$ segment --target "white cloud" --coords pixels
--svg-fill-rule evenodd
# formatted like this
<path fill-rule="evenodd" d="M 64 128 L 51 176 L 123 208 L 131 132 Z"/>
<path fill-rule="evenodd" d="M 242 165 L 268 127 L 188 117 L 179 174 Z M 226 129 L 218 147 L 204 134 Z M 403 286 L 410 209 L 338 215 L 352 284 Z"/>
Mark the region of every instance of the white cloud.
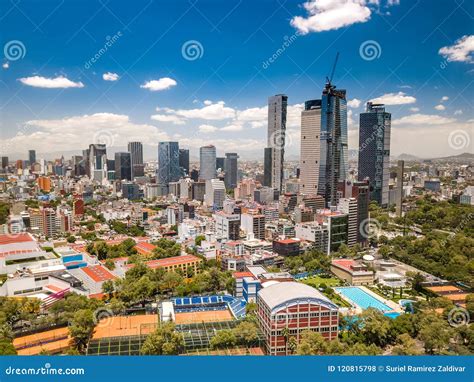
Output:
<path fill-rule="evenodd" d="M 243 126 L 240 124 L 230 124 L 220 129 L 221 131 L 232 132 L 241 131 L 243 130 Z"/>
<path fill-rule="evenodd" d="M 212 104 L 212 101 L 208 100 L 206 100 L 202 103 L 205 103 L 203 104 L 207 106 Z"/>
<path fill-rule="evenodd" d="M 7 62 L 9 61 L 5 62 L 2 64 L 2 68 L 4 69 L 8 69 L 9 67 L 9 62 Z"/>
<path fill-rule="evenodd" d="M 151 80 L 140 86 L 141 88 L 148 89 L 151 91 L 157 91 L 166 90 L 172 87 L 177 85 L 177 82 L 173 79 L 168 77 L 164 77 L 157 80 Z"/>
<path fill-rule="evenodd" d="M 442 111 L 446 109 L 444 105 L 440 104 L 439 104 L 435 106 L 434 109 L 440 111 Z"/>
<path fill-rule="evenodd" d="M 218 130 L 218 128 L 214 126 L 206 124 L 203 124 L 198 127 L 199 131 L 199 132 L 204 133 L 210 133 L 214 132 Z"/>
<path fill-rule="evenodd" d="M 442 47 L 439 51 L 439 54 L 446 58 L 448 61 L 463 62 L 473 62 L 472 54 L 474 51 L 474 35 L 465 35 L 456 41 L 454 45 Z"/>
<path fill-rule="evenodd" d="M 411 107 L 409 110 L 412 112 L 418 112 L 421 110 L 417 107 Z"/>
<path fill-rule="evenodd" d="M 440 101 L 440 102 L 444 102 L 450 99 L 449 98 L 448 96 L 443 96 Z"/>
<path fill-rule="evenodd" d="M 160 141 L 169 140 L 170 136 L 156 127 L 148 124 L 137 124 L 132 122 L 127 115 L 108 113 L 96 113 L 91 115 L 72 116 L 59 119 L 39 120 L 32 120 L 25 122 L 18 134 L 6 140 L 6 147 L 11 147 L 11 152 L 15 152 L 17 147 L 40 147 L 42 152 L 78 151 L 92 143 L 105 142 L 109 147 L 125 146 L 130 141 L 140 141 L 153 144 Z"/>
<path fill-rule="evenodd" d="M 258 129 L 263 127 L 267 125 L 267 122 L 265 121 L 251 121 L 250 124 L 252 129 Z"/>
<path fill-rule="evenodd" d="M 392 121 L 392 125 L 421 125 L 419 126 L 428 125 L 440 125 L 452 123 L 456 121 L 455 119 L 441 116 L 437 115 L 417 114 L 412 114 L 414 115 L 409 115 Z"/>
<path fill-rule="evenodd" d="M 170 108 L 162 109 L 167 113 L 176 115 L 182 118 L 193 119 L 216 120 L 223 120 L 233 118 L 236 116 L 236 111 L 232 108 L 225 106 L 225 101 L 220 101 L 216 103 L 211 103 L 201 108 L 189 109 L 168 109 Z"/>
<path fill-rule="evenodd" d="M 303 5 L 308 14 L 307 17 L 296 16 L 291 21 L 291 25 L 303 34 L 314 32 L 319 32 L 337 29 L 357 23 L 363 23 L 369 20 L 371 15 L 371 11 L 365 0 L 310 0 Z"/>
<path fill-rule="evenodd" d="M 391 93 L 385 94 L 379 97 L 372 99 L 371 102 L 375 103 L 379 103 L 387 105 L 398 105 L 415 103 L 416 102 L 416 98 L 415 97 L 406 95 L 404 92 L 400 92 L 396 93 Z"/>
<path fill-rule="evenodd" d="M 454 114 L 455 115 L 462 115 L 463 113 L 464 112 L 460 109 L 459 109 L 455 111 Z"/>
<path fill-rule="evenodd" d="M 108 81 L 117 81 L 119 79 L 119 75 L 117 73 L 107 72 L 102 75 L 103 80 Z"/>
<path fill-rule="evenodd" d="M 19 81 L 26 85 L 34 87 L 45 88 L 83 88 L 84 84 L 81 82 L 74 82 L 63 76 L 59 76 L 54 78 L 48 78 L 40 76 L 33 76 L 31 77 L 20 78 Z"/>
<path fill-rule="evenodd" d="M 179 118 L 178 116 L 174 115 L 158 114 L 156 114 L 151 116 L 151 119 L 160 122 L 169 122 L 176 125 L 182 125 L 186 122 L 184 120 Z"/>
<path fill-rule="evenodd" d="M 262 107 L 248 108 L 242 111 L 237 112 L 237 119 L 241 121 L 266 121 L 268 117 L 268 110 L 267 106 Z"/>
<path fill-rule="evenodd" d="M 347 106 L 351 107 L 352 108 L 358 108 L 360 105 L 361 104 L 361 100 L 360 100 L 356 98 L 353 99 L 347 102 Z"/>

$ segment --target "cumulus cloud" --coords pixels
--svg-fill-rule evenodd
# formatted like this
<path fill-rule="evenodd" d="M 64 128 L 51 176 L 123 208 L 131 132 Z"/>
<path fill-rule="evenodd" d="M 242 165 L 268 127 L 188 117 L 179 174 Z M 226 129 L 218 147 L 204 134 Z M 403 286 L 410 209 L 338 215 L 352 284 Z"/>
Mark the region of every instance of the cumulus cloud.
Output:
<path fill-rule="evenodd" d="M 460 109 L 459 109 L 455 111 L 454 114 L 455 115 L 462 115 L 463 113 L 464 112 Z"/>
<path fill-rule="evenodd" d="M 180 109 L 162 108 L 156 110 L 161 110 L 168 114 L 177 116 L 181 118 L 190 119 L 217 120 L 223 120 L 233 118 L 236 116 L 236 112 L 233 108 L 225 106 L 225 102 L 221 101 L 214 103 L 205 102 L 205 106 L 201 108 L 187 109 Z"/>
<path fill-rule="evenodd" d="M 440 102 L 444 102 L 450 99 L 449 98 L 448 96 L 443 96 L 440 101 Z"/>
<path fill-rule="evenodd" d="M 412 114 L 392 121 L 392 125 L 440 125 L 452 123 L 456 121 L 454 118 L 450 118 L 437 115 L 421 114 Z"/>
<path fill-rule="evenodd" d="M 9 61 L 5 62 L 2 64 L 2 68 L 4 69 L 8 69 L 9 67 L 9 62 L 7 62 Z"/>
<path fill-rule="evenodd" d="M 411 107 L 409 110 L 412 112 L 418 112 L 421 110 L 417 107 Z"/>
<path fill-rule="evenodd" d="M 440 111 L 442 111 L 446 109 L 444 105 L 440 104 L 439 104 L 435 106 L 434 109 Z"/>
<path fill-rule="evenodd" d="M 219 129 L 222 131 L 232 132 L 241 131 L 243 130 L 243 126 L 240 124 L 231 124 Z"/>
<path fill-rule="evenodd" d="M 472 55 L 474 51 L 474 35 L 465 35 L 456 41 L 454 45 L 442 47 L 439 51 L 440 56 L 441 55 L 449 61 L 460 62 L 465 62 L 472 63 L 473 59 Z"/>
<path fill-rule="evenodd" d="M 157 114 L 156 114 L 149 117 L 153 120 L 160 122 L 168 122 L 177 125 L 182 125 L 186 122 L 184 120 L 175 115 Z"/>
<path fill-rule="evenodd" d="M 77 151 L 101 140 L 109 146 L 124 146 L 130 141 L 139 141 L 152 143 L 170 139 L 166 133 L 154 126 L 147 124 L 138 124 L 131 121 L 127 115 L 108 113 L 96 113 L 88 115 L 73 116 L 57 119 L 30 120 L 24 123 L 19 132 L 14 136 L 6 140 L 6 147 L 11 147 L 10 151 L 14 151 L 16 147 L 41 147 L 43 152 L 70 151 Z"/>
<path fill-rule="evenodd" d="M 371 102 L 375 103 L 379 103 L 387 105 L 398 105 L 415 103 L 416 102 L 416 98 L 415 97 L 406 95 L 404 92 L 399 92 L 397 93 L 388 93 L 376 98 L 372 99 Z"/>
<path fill-rule="evenodd" d="M 85 85 L 81 82 L 74 82 L 63 76 L 59 76 L 54 78 L 48 78 L 40 76 L 32 76 L 28 77 L 20 78 L 19 81 L 24 84 L 29 86 L 41 88 L 83 88 Z"/>
<path fill-rule="evenodd" d="M 117 81 L 119 79 L 119 75 L 116 73 L 111 72 L 107 72 L 102 75 L 103 80 L 108 81 Z"/>
<path fill-rule="evenodd" d="M 358 108 L 360 106 L 361 102 L 362 101 L 356 98 L 355 98 L 351 100 L 350 99 L 347 103 L 347 107 L 348 106 L 352 108 Z"/>
<path fill-rule="evenodd" d="M 198 127 L 199 132 L 204 133 L 210 133 L 214 132 L 218 130 L 218 128 L 214 126 L 206 124 L 203 124 Z"/>
<path fill-rule="evenodd" d="M 310 0 L 302 5 L 307 12 L 307 17 L 297 16 L 291 19 L 291 25 L 297 29 L 300 33 L 305 34 L 312 32 L 319 32 L 337 29 L 357 23 L 363 23 L 369 20 L 371 15 L 371 10 L 368 6 L 367 1 L 363 0 Z"/>
<path fill-rule="evenodd" d="M 177 85 L 177 82 L 173 79 L 168 77 L 164 77 L 157 80 L 151 80 L 146 82 L 142 85 L 139 87 L 153 91 L 159 91 L 166 90 Z"/>

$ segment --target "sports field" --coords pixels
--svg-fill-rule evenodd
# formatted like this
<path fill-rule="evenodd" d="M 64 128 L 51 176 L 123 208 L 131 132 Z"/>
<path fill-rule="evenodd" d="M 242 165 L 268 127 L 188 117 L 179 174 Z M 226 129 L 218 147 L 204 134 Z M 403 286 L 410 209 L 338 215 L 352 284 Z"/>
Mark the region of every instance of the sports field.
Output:
<path fill-rule="evenodd" d="M 133 316 L 117 316 L 107 317 L 101 320 L 97 325 L 92 339 L 98 339 L 108 337 L 114 337 L 135 336 L 148 334 L 154 331 L 158 324 L 158 315 L 137 315 Z"/>
<path fill-rule="evenodd" d="M 178 324 L 199 323 L 202 322 L 212 322 L 233 320 L 233 316 L 227 308 L 226 310 L 206 311 L 184 312 L 175 314 L 175 323 Z"/>

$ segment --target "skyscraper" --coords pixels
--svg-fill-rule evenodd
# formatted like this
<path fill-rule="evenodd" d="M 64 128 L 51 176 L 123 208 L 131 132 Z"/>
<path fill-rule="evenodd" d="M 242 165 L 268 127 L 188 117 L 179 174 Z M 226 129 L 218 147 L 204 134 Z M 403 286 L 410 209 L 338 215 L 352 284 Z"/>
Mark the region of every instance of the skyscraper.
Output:
<path fill-rule="evenodd" d="M 226 188 L 235 188 L 237 185 L 238 167 L 238 163 L 237 161 L 239 157 L 237 153 L 225 153 L 226 156 L 224 164 L 225 177 L 224 179 Z"/>
<path fill-rule="evenodd" d="M 136 176 L 144 176 L 143 151 L 143 144 L 140 142 L 128 142 L 128 152 L 130 153 L 131 161 L 132 174 L 132 178 Z"/>
<path fill-rule="evenodd" d="M 199 179 L 204 180 L 208 180 L 216 178 L 216 148 L 212 145 L 200 147 L 200 168 Z"/>
<path fill-rule="evenodd" d="M 224 170 L 225 164 L 225 157 L 216 157 L 216 169 L 217 171 L 219 169 Z"/>
<path fill-rule="evenodd" d="M 182 171 L 184 174 L 189 176 L 190 164 L 189 153 L 189 149 L 179 149 L 179 165 L 182 170 Z"/>
<path fill-rule="evenodd" d="M 385 111 L 384 105 L 368 102 L 366 108 L 366 112 L 360 114 L 359 143 L 358 178 L 361 180 L 369 177 L 370 189 L 370 200 L 375 201 L 382 207 L 388 207 L 389 183 L 390 174 L 389 169 L 390 144 L 391 128 L 391 114 Z"/>
<path fill-rule="evenodd" d="M 337 195 L 338 185 L 346 180 L 348 169 L 348 155 L 347 114 L 346 91 L 338 89 L 328 81 L 326 84 L 322 94 L 321 107 L 320 159 L 319 182 L 318 193 L 325 197 L 326 203 L 328 207 L 337 205 Z"/>
<path fill-rule="evenodd" d="M 106 152 L 106 144 L 91 144 L 88 149 L 89 161 L 88 160 L 89 167 L 89 171 L 88 173 L 91 178 L 92 179 L 100 181 L 105 178 L 106 163 L 107 159 Z"/>
<path fill-rule="evenodd" d="M 35 162 L 36 164 L 36 151 L 34 150 L 29 150 L 29 162 L 30 166 L 34 164 Z"/>
<path fill-rule="evenodd" d="M 168 186 L 169 183 L 178 181 L 181 176 L 181 172 L 179 164 L 179 146 L 178 142 L 159 142 L 158 149 L 158 167 L 157 180 L 158 184 L 164 186 Z"/>
<path fill-rule="evenodd" d="M 311 100 L 305 102 L 305 108 L 301 114 L 301 143 L 300 166 L 301 193 L 307 195 L 316 195 L 318 190 L 320 158 L 320 141 L 321 119 L 321 100 Z"/>
<path fill-rule="evenodd" d="M 1 157 L 2 163 L 2 169 L 4 169 L 8 167 L 9 162 L 9 158 L 7 156 L 3 156 Z"/>
<path fill-rule="evenodd" d="M 115 155 L 115 180 L 131 180 L 132 178 L 131 153 L 127 152 L 116 152 Z"/>
<path fill-rule="evenodd" d="M 289 98 L 285 95 L 280 94 L 268 98 L 268 120 L 267 143 L 267 148 L 265 148 L 264 173 L 264 179 L 265 185 L 274 188 L 281 192 L 283 183 L 284 150 L 285 146 L 286 132 L 287 100 Z"/>
<path fill-rule="evenodd" d="M 396 216 L 401 217 L 402 217 L 402 212 L 403 192 L 403 188 L 404 166 L 404 160 L 399 160 L 397 163 L 397 168 L 396 189 Z"/>

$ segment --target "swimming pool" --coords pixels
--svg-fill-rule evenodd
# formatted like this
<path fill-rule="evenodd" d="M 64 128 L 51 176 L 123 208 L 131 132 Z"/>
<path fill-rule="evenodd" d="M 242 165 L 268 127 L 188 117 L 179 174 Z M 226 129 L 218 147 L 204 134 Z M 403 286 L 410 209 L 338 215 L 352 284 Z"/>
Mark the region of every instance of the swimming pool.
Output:
<path fill-rule="evenodd" d="M 370 307 L 380 310 L 382 312 L 386 312 L 393 311 L 393 309 L 384 303 L 373 296 L 369 294 L 362 289 L 358 287 L 354 286 L 355 287 L 339 287 L 333 288 L 336 290 L 348 300 L 349 300 L 362 309 L 366 309 Z"/>

